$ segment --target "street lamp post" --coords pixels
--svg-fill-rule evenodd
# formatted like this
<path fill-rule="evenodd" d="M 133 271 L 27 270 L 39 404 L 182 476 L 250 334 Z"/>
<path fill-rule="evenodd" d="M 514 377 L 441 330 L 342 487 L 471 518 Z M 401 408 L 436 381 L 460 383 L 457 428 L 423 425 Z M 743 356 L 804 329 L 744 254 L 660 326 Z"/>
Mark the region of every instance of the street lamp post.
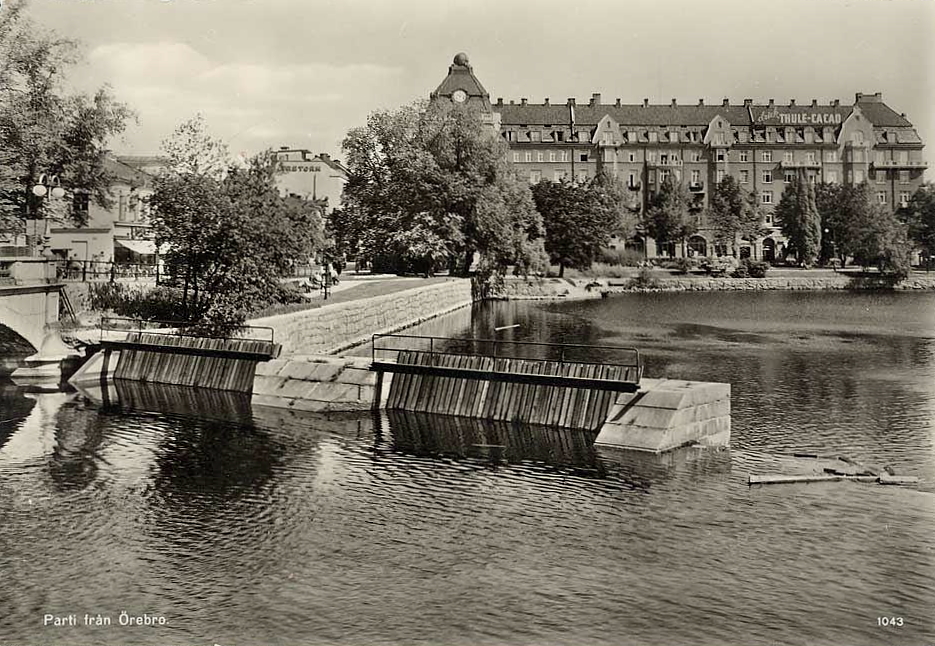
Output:
<path fill-rule="evenodd" d="M 32 189 L 32 194 L 40 199 L 38 213 L 43 221 L 43 232 L 41 238 L 41 255 L 45 257 L 51 256 L 51 224 L 50 219 L 44 212 L 41 205 L 46 195 L 50 196 L 57 199 L 64 197 L 65 191 L 61 186 L 58 178 L 55 174 L 48 177 L 44 174 L 40 174 L 39 179 Z M 35 229 L 36 237 L 38 238 L 38 231 Z"/>
<path fill-rule="evenodd" d="M 837 264 L 836 247 L 835 242 L 832 236 L 829 241 L 831 248 L 831 263 L 833 271 L 836 273 L 837 269 Z M 826 228 L 823 231 L 826 237 L 831 233 L 830 229 Z"/>

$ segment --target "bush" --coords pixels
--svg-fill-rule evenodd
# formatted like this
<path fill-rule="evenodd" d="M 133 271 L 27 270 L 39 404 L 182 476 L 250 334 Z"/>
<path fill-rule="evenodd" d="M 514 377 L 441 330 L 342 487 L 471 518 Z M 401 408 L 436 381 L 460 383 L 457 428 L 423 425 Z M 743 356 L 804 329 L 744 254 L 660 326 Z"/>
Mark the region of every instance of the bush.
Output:
<path fill-rule="evenodd" d="M 597 260 L 598 262 L 612 266 L 637 267 L 643 262 L 644 257 L 642 252 L 634 249 L 624 248 L 619 248 L 613 249 L 609 248 L 605 248 L 600 251 Z"/>
<path fill-rule="evenodd" d="M 627 287 L 639 289 L 653 289 L 659 287 L 659 283 L 653 272 L 652 268 L 645 266 L 640 268 L 638 275 L 630 280 Z"/>
<path fill-rule="evenodd" d="M 765 277 L 767 271 L 770 267 L 769 263 L 748 258 L 743 258 L 737 267 L 731 274 L 732 277 L 739 278 L 761 278 Z"/>
<path fill-rule="evenodd" d="M 691 271 L 696 267 L 696 263 L 690 258 L 681 257 L 673 260 L 670 265 L 670 268 L 678 273 L 687 273 Z"/>

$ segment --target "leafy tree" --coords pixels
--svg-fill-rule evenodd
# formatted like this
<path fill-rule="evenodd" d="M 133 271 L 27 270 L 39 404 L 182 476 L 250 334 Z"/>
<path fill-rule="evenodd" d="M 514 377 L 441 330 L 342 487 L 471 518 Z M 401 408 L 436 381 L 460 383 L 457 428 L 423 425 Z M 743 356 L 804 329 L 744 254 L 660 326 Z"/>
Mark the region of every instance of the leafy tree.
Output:
<path fill-rule="evenodd" d="M 132 113 L 127 106 L 115 100 L 108 88 L 101 88 L 92 95 L 67 94 L 64 88 L 67 69 L 78 61 L 75 42 L 40 30 L 22 15 L 23 3 L 16 3 L 0 12 L 0 217 L 9 225 L 14 218 L 23 219 L 42 217 L 51 200 L 41 200 L 32 194 L 32 188 L 42 175 L 58 177 L 62 186 L 78 193 L 85 193 L 102 207 L 110 207 L 109 188 L 111 179 L 103 168 L 108 141 L 123 130 Z M 87 212 L 65 204 L 61 215 L 70 216 L 79 225 L 85 223 Z"/>
<path fill-rule="evenodd" d="M 542 222 L 532 205 L 528 188 L 519 182 L 506 158 L 507 146 L 485 127 L 471 109 L 439 103 L 417 104 L 390 111 L 371 113 L 365 126 L 350 130 L 343 144 L 350 173 L 343 195 L 343 209 L 330 223 L 337 241 L 347 247 L 356 247 L 359 259 L 401 270 L 443 265 L 466 273 L 477 253 L 482 257 L 481 273 L 501 273 L 511 263 L 524 270 L 537 266 L 544 257 L 541 244 Z"/>
<path fill-rule="evenodd" d="M 281 196 L 274 181 L 280 166 L 269 152 L 257 156 L 241 167 L 228 167 L 225 172 L 215 165 L 176 165 L 156 179 L 152 198 L 153 222 L 157 240 L 168 243 L 167 263 L 181 273 L 182 287 L 178 300 L 178 315 L 185 320 L 197 321 L 206 333 L 224 334 L 241 325 L 253 309 L 292 298 L 279 279 L 296 259 L 307 257 L 324 243 L 319 205 L 298 198 Z M 181 159 L 200 159 L 198 153 L 203 150 L 221 150 L 222 143 L 203 137 L 189 138 L 192 130 L 181 127 L 181 141 L 189 141 L 189 146 L 165 146 L 171 160 L 177 150 Z M 179 139 L 170 138 L 169 143 L 178 143 Z"/>
<path fill-rule="evenodd" d="M 634 218 L 627 208 L 626 196 L 623 189 L 615 179 L 600 171 L 596 177 L 587 182 L 579 184 L 563 180 L 557 183 L 543 181 L 533 186 L 532 193 L 536 208 L 542 216 L 545 228 L 545 249 L 553 263 L 559 265 L 559 277 L 564 276 L 565 266 L 583 269 L 589 267 L 604 246 L 608 244 L 612 232 L 628 238 L 635 229 Z"/>
<path fill-rule="evenodd" d="M 818 258 L 821 241 L 821 222 L 816 203 L 814 183 L 809 182 L 804 170 L 800 169 L 797 175 L 784 191 L 776 211 L 776 218 L 784 235 L 788 238 L 790 246 L 794 251 L 799 263 L 807 268 L 813 266 Z"/>
<path fill-rule="evenodd" d="M 738 254 L 738 238 L 752 241 L 756 238 L 766 234 L 768 230 L 763 224 L 763 217 L 755 193 L 744 190 L 733 176 L 727 174 L 722 181 L 716 184 L 711 196 L 711 204 L 708 214 L 708 218 L 714 229 L 714 236 L 717 243 L 727 246 L 735 258 Z"/>
<path fill-rule="evenodd" d="M 209 134 L 203 116 L 199 113 L 176 128 L 170 137 L 163 141 L 162 147 L 165 154 L 167 167 L 173 172 L 183 174 L 192 174 L 208 177 L 223 178 L 232 163 L 227 145 L 222 141 L 214 138 Z"/>
<path fill-rule="evenodd" d="M 912 196 L 907 207 L 902 214 L 908 225 L 909 236 L 913 243 L 920 249 L 928 267 L 935 256 L 935 185 L 925 182 Z"/>
<path fill-rule="evenodd" d="M 650 197 L 645 217 L 644 224 L 647 233 L 662 244 L 682 242 L 697 231 L 697 224 L 690 211 L 690 206 L 692 199 L 686 188 L 670 173 L 661 184 L 658 191 Z"/>
<path fill-rule="evenodd" d="M 906 277 L 910 267 L 908 229 L 904 223 L 900 222 L 897 216 L 884 206 L 872 202 L 869 198 L 852 212 L 853 219 L 848 222 L 845 237 L 849 253 L 853 255 L 855 262 L 863 266 L 876 266 L 882 274 L 886 274 L 898 280 Z"/>

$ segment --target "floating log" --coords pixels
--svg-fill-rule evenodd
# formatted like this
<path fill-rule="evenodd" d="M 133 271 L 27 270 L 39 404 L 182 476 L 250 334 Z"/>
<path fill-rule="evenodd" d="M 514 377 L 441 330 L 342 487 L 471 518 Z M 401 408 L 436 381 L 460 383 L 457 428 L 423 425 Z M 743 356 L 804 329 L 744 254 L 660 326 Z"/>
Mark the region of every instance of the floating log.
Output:
<path fill-rule="evenodd" d="M 749 485 L 760 484 L 783 484 L 804 483 L 855 480 L 859 482 L 875 482 L 879 479 L 875 476 L 856 476 L 825 474 L 808 474 L 790 475 L 772 474 L 758 475 L 750 474 L 748 483 Z"/>
<path fill-rule="evenodd" d="M 816 482 L 847 481 L 898 485 L 919 484 L 920 478 L 912 476 L 893 476 L 885 474 L 879 476 L 873 475 L 852 475 L 823 473 L 825 474 L 798 474 L 794 475 L 774 474 L 767 474 L 761 475 L 749 474 L 748 485 L 811 483 Z"/>
<path fill-rule="evenodd" d="M 920 478 L 913 476 L 907 476 L 893 475 L 886 473 L 879 475 L 878 480 L 880 484 L 895 485 L 917 484 L 920 483 Z"/>

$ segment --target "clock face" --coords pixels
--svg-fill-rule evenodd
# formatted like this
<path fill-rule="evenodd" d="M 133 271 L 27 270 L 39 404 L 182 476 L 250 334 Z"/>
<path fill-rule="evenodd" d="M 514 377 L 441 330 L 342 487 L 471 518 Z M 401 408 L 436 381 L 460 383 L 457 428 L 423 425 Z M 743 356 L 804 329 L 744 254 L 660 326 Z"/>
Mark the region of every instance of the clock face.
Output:
<path fill-rule="evenodd" d="M 455 91 L 452 95 L 452 99 L 456 102 L 461 103 L 465 101 L 467 97 L 467 95 L 464 91 L 459 89 Z"/>

